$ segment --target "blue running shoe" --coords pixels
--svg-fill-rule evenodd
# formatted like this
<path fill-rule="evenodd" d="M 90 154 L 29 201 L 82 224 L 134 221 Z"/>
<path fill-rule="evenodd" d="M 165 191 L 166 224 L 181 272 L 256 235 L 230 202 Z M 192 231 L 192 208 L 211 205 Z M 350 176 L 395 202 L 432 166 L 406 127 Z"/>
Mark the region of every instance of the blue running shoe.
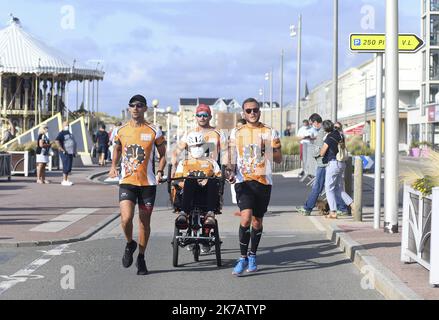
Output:
<path fill-rule="evenodd" d="M 247 272 L 256 272 L 258 270 L 257 267 L 256 259 L 256 255 L 249 255 L 248 260 L 248 265 Z"/>
<path fill-rule="evenodd" d="M 248 258 L 243 258 L 241 257 L 238 261 L 234 269 L 233 270 L 232 274 L 234 275 L 238 275 L 242 274 L 247 267 L 248 265 Z"/>

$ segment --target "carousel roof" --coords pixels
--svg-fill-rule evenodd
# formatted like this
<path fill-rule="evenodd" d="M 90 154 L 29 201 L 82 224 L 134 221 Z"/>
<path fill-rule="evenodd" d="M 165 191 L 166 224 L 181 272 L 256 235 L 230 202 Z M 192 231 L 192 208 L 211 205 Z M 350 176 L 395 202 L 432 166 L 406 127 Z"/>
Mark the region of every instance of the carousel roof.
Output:
<path fill-rule="evenodd" d="M 23 29 L 18 18 L 13 17 L 9 26 L 0 31 L 0 73 L 30 74 L 37 74 L 41 75 L 46 74 L 68 75 L 72 77 L 96 78 L 102 79 L 104 75 L 103 71 L 95 69 L 89 69 L 81 67 L 73 59 L 69 60 L 63 54 L 52 48 L 25 31 Z"/>

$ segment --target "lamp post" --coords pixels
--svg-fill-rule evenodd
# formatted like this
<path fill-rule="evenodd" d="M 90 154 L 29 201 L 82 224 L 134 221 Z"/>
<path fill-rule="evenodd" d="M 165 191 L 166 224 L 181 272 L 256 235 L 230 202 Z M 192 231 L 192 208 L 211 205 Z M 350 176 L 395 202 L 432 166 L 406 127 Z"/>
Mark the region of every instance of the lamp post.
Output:
<path fill-rule="evenodd" d="M 270 113 L 271 111 L 270 118 L 270 127 L 273 127 L 273 72 L 271 68 L 270 72 L 265 74 L 265 80 L 268 81 L 269 81 L 270 95 Z"/>
<path fill-rule="evenodd" d="M 333 51 L 333 91 L 332 112 L 332 117 L 333 122 L 336 122 L 338 118 L 337 112 L 338 110 L 338 0 L 334 0 L 334 15 L 333 30 L 334 36 L 333 42 L 334 46 Z"/>
<path fill-rule="evenodd" d="M 259 95 L 262 99 L 262 103 L 261 108 L 265 107 L 264 106 L 265 94 L 263 89 L 261 89 L 263 88 L 259 89 Z"/>
<path fill-rule="evenodd" d="M 171 129 L 170 122 L 170 116 L 172 111 L 172 107 L 170 106 L 169 105 L 166 109 L 167 115 L 167 150 L 170 150 L 170 137 L 171 137 L 170 133 Z"/>
<path fill-rule="evenodd" d="M 386 44 L 385 57 L 386 61 L 385 80 L 385 87 L 386 95 L 385 100 L 386 104 L 385 109 L 385 146 L 386 150 L 385 157 L 385 199 L 384 203 L 385 207 L 385 214 L 384 231 L 388 233 L 398 233 L 398 218 L 399 198 L 398 194 L 399 186 L 399 160 L 398 156 L 399 126 L 399 61 L 398 38 L 399 29 L 398 22 L 399 18 L 398 13 L 398 0 L 386 0 Z"/>
<path fill-rule="evenodd" d="M 298 134 L 300 119 L 300 98 L 301 84 L 300 86 L 301 80 L 301 45 L 302 23 L 302 16 L 303 15 L 299 14 L 299 19 L 297 29 L 295 25 L 290 26 L 290 36 L 293 38 L 297 36 L 298 40 L 297 53 L 297 65 L 296 72 L 297 70 L 296 79 L 296 124 L 295 131 L 296 135 Z"/>
<path fill-rule="evenodd" d="M 180 141 L 180 123 L 181 119 L 180 118 L 182 114 L 179 110 L 176 115 L 177 115 L 178 119 L 177 126 L 177 143 L 181 142 Z"/>
<path fill-rule="evenodd" d="M 155 127 L 157 123 L 156 120 L 157 120 L 156 117 L 156 111 L 159 104 L 159 100 L 158 99 L 154 99 L 152 102 L 152 105 L 154 109 L 154 115 L 153 122 Z"/>

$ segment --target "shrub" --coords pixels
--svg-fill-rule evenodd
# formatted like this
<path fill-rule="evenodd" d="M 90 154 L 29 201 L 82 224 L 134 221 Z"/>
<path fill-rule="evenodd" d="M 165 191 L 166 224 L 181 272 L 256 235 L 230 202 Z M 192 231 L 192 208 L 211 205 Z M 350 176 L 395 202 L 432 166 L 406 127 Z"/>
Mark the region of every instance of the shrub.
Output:
<path fill-rule="evenodd" d="M 420 142 L 418 141 L 412 141 L 410 147 L 411 148 L 419 148 L 420 146 Z"/>
<path fill-rule="evenodd" d="M 281 137 L 282 153 L 284 155 L 298 155 L 300 152 L 300 142 L 299 138 L 295 137 L 283 137 L 282 139 Z"/>

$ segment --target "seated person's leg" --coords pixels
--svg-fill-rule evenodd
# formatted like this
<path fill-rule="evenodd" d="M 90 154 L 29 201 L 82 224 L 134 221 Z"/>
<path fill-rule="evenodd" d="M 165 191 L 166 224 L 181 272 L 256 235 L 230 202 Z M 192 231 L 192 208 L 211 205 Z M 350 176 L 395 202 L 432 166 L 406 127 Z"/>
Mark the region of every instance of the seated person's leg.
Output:
<path fill-rule="evenodd" d="M 198 185 L 197 180 L 193 179 L 187 179 L 184 184 L 183 195 L 182 208 L 185 213 L 189 214 L 192 208 L 192 205 L 195 194 L 197 190 Z"/>
<path fill-rule="evenodd" d="M 210 211 L 215 211 L 219 206 L 219 186 L 217 181 L 215 180 L 209 180 L 206 186 L 207 192 L 207 210 Z"/>

